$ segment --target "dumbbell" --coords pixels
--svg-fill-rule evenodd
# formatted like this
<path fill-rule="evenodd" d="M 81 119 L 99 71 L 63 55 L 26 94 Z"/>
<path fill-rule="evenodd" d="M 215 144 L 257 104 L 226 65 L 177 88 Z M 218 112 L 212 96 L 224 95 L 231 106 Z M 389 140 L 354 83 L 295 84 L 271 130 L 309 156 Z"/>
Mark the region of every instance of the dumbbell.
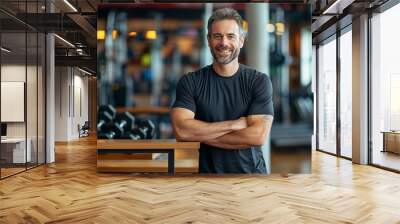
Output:
<path fill-rule="evenodd" d="M 135 131 L 136 130 L 131 130 L 133 131 L 125 132 L 121 137 L 121 139 L 139 140 L 142 139 L 142 136 L 137 134 Z"/>
<path fill-rule="evenodd" d="M 136 140 L 147 139 L 147 135 L 146 131 L 140 128 L 136 128 L 131 131 L 126 133 L 124 136 L 125 139 L 131 139 Z"/>
<path fill-rule="evenodd" d="M 147 120 L 143 122 L 139 122 L 139 128 L 141 128 L 145 133 L 146 131 L 146 139 L 152 139 L 154 137 L 155 133 L 155 127 L 154 123 L 150 120 Z"/>
<path fill-rule="evenodd" d="M 105 125 L 103 129 L 104 129 L 105 132 L 114 132 L 115 134 L 114 138 L 123 138 L 125 132 L 130 132 L 135 122 L 135 118 L 132 114 L 128 112 L 123 112 L 125 113 L 118 114 L 112 123 L 109 123 Z"/>
<path fill-rule="evenodd" d="M 97 137 L 98 135 L 98 139 L 114 139 L 116 135 L 116 133 L 112 131 L 108 131 L 110 132 L 98 132 Z"/>
<path fill-rule="evenodd" d="M 142 139 L 152 139 L 154 136 L 155 127 L 154 123 L 150 120 L 146 120 L 144 121 L 138 121 L 137 124 L 138 128 L 136 129 L 136 133 L 142 137 Z"/>
<path fill-rule="evenodd" d="M 115 116 L 116 112 L 115 108 L 113 106 L 109 105 L 103 105 L 99 107 L 98 117 L 97 130 L 99 132 L 101 132 L 104 126 L 108 123 L 112 122 Z"/>
<path fill-rule="evenodd" d="M 129 112 L 126 112 L 118 114 L 117 115 L 114 123 L 118 125 L 124 131 L 128 131 L 132 130 L 133 127 L 135 123 L 135 119 L 134 115 L 133 115 Z"/>

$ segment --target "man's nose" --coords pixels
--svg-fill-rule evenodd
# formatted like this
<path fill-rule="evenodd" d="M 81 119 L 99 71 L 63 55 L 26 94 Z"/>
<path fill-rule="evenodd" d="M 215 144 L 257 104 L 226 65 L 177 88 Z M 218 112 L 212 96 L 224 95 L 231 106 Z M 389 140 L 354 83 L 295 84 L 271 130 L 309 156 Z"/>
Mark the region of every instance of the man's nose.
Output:
<path fill-rule="evenodd" d="M 226 45 L 228 42 L 228 37 L 224 35 L 225 36 L 222 36 L 220 43 L 224 45 Z"/>
<path fill-rule="evenodd" d="M 219 44 L 224 45 L 226 45 L 228 42 L 228 37 L 224 35 L 223 35 L 219 41 Z"/>

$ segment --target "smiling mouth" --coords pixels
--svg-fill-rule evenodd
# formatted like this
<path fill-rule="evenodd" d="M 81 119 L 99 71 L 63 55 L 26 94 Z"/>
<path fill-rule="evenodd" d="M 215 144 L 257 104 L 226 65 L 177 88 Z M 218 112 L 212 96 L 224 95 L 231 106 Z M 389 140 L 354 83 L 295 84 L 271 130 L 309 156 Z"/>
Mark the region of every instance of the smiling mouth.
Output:
<path fill-rule="evenodd" d="M 217 50 L 218 54 L 222 55 L 226 55 L 230 54 L 231 51 L 229 50 Z"/>

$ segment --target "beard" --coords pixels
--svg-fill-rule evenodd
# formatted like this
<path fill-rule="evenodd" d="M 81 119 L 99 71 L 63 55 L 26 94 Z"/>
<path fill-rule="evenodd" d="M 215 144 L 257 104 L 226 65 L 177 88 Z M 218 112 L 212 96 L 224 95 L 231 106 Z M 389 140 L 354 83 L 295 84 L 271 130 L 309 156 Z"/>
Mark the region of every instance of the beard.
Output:
<path fill-rule="evenodd" d="M 215 61 L 216 62 L 220 64 L 228 64 L 237 58 L 238 58 L 240 52 L 239 48 L 230 48 L 227 46 L 222 45 L 218 45 L 214 48 L 211 48 L 211 53 Z"/>

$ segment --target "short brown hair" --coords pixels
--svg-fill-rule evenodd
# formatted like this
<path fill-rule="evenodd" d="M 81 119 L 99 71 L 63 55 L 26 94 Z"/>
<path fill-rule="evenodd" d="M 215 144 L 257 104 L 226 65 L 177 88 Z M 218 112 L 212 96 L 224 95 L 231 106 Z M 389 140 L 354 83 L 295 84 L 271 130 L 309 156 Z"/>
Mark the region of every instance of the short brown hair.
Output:
<path fill-rule="evenodd" d="M 247 34 L 246 33 L 243 27 L 243 20 L 239 13 L 235 10 L 231 8 L 220 8 L 222 9 L 215 10 L 208 20 L 207 28 L 208 30 L 208 35 L 210 35 L 211 27 L 213 23 L 217 21 L 224 20 L 228 19 L 233 20 L 238 24 L 239 28 L 239 32 L 240 36 L 244 36 Z"/>

